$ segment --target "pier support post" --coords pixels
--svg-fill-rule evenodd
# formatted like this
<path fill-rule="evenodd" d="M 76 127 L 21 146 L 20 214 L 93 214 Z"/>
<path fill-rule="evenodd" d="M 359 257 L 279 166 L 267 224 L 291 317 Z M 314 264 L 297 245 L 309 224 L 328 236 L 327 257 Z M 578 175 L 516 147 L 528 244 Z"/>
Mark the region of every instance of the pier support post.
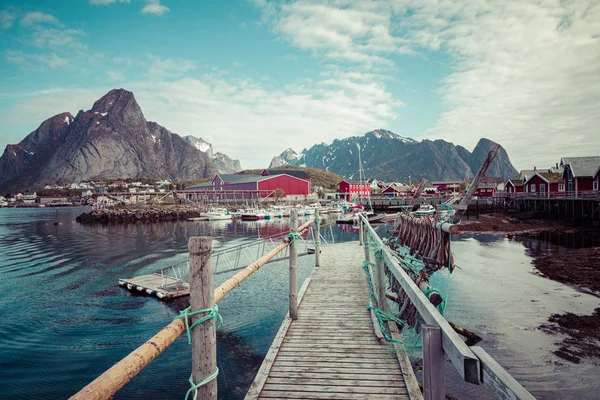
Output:
<path fill-rule="evenodd" d="M 424 400 L 445 400 L 445 377 L 444 366 L 445 360 L 442 345 L 442 337 L 441 328 L 438 326 L 425 325 L 422 327 L 423 341 L 423 394 Z"/>
<path fill-rule="evenodd" d="M 320 267 L 320 254 L 321 240 L 320 235 L 321 237 L 320 230 L 320 216 L 319 209 L 316 209 L 315 213 L 316 215 L 315 221 L 316 223 L 316 228 L 315 249 L 315 267 Z"/>
<path fill-rule="evenodd" d="M 188 246 L 190 258 L 190 303 L 192 311 L 204 309 L 211 309 L 214 305 L 214 279 L 211 259 L 212 247 L 212 237 L 191 237 Z M 193 328 L 191 333 L 192 341 L 192 374 L 194 383 L 198 383 L 215 373 L 217 367 L 216 354 L 216 323 L 214 319 L 210 319 Z M 217 380 L 214 379 L 198 389 L 198 400 L 217 400 Z M 190 317 L 190 326 L 205 315 L 196 314 Z"/>
<path fill-rule="evenodd" d="M 290 277 L 289 300 L 289 314 L 292 320 L 297 320 L 298 316 L 298 283 L 297 260 L 297 252 L 296 241 L 292 239 L 289 246 L 289 273 Z M 290 212 L 290 232 L 295 234 L 297 231 L 297 212 L 295 208 L 292 208 Z"/>

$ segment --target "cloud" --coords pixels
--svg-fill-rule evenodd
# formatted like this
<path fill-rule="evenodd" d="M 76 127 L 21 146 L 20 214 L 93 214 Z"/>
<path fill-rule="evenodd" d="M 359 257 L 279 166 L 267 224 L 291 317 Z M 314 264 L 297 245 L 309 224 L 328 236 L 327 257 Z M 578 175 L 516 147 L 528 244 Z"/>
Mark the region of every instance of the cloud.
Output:
<path fill-rule="evenodd" d="M 13 11 L 8 9 L 7 9 L 0 11 L 0 28 L 3 29 L 8 29 L 12 27 L 15 20 L 16 20 L 17 16 L 16 12 Z"/>
<path fill-rule="evenodd" d="M 27 12 L 21 20 L 21 24 L 26 27 L 29 27 L 34 25 L 43 24 L 48 24 L 58 26 L 60 26 L 60 22 L 57 18 L 50 14 L 42 12 Z"/>
<path fill-rule="evenodd" d="M 165 13 L 170 11 L 170 8 L 161 4 L 160 5 L 160 0 L 147 0 L 147 4 L 143 8 L 141 12 L 144 14 L 162 15 Z"/>
<path fill-rule="evenodd" d="M 600 149 L 600 136 L 597 128 L 600 124 L 600 29 L 600 3 L 583 0 L 530 2 L 492 2 L 481 0 L 423 2 L 419 0 L 381 0 L 376 2 L 347 0 L 335 3 L 312 1 L 280 3 L 255 0 L 255 4 L 262 10 L 263 20 L 280 37 L 298 49 L 310 51 L 314 55 L 347 70 L 348 63 L 392 77 L 392 71 L 403 67 L 404 61 L 423 62 L 441 56 L 451 61 L 448 66 L 451 71 L 437 86 L 444 112 L 422 135 L 434 138 L 441 138 L 471 147 L 483 136 L 504 144 L 516 165 L 529 166 L 534 156 L 537 164 L 554 164 L 562 155 L 585 155 L 593 148 Z"/>
<path fill-rule="evenodd" d="M 24 68 L 34 70 L 40 70 L 40 63 L 52 69 L 68 65 L 69 61 L 60 57 L 56 53 L 38 54 L 28 54 L 21 51 L 8 50 L 4 52 L 4 57 L 7 62 L 20 65 Z"/>
<path fill-rule="evenodd" d="M 79 29 L 59 29 L 38 27 L 31 33 L 32 44 L 38 47 L 47 48 L 63 48 L 67 47 L 73 49 L 81 51 L 85 50 L 87 46 L 79 41 L 78 36 L 83 36 L 84 32 Z"/>
<path fill-rule="evenodd" d="M 89 0 L 89 3 L 93 5 L 108 5 L 116 3 L 130 3 L 130 0 Z"/>
<path fill-rule="evenodd" d="M 122 72 L 116 71 L 107 71 L 105 72 L 106 76 L 106 80 L 109 82 L 113 82 L 124 81 L 125 79 L 124 75 Z"/>
<path fill-rule="evenodd" d="M 167 58 L 163 59 L 155 55 L 149 54 L 148 57 L 152 62 L 147 75 L 156 80 L 162 80 L 166 78 L 176 78 L 196 69 L 196 63 L 190 60 L 179 58 L 171 59 Z"/>

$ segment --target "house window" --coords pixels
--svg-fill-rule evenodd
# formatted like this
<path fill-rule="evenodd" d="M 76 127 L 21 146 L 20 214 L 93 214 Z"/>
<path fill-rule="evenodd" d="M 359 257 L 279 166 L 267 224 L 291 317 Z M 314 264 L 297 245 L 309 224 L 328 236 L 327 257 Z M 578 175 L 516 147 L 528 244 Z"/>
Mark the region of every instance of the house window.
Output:
<path fill-rule="evenodd" d="M 593 189 L 594 191 L 598 191 L 598 180 L 595 180 L 593 183 Z"/>
<path fill-rule="evenodd" d="M 564 192 L 565 190 L 565 184 L 563 183 L 559 184 L 558 185 L 558 191 L 560 192 Z"/>
<path fill-rule="evenodd" d="M 536 186 L 535 184 L 531 184 L 530 187 L 530 191 L 531 193 L 535 193 L 536 191 Z"/>
<path fill-rule="evenodd" d="M 540 184 L 540 192 L 543 192 L 541 193 L 545 192 L 545 184 Z"/>

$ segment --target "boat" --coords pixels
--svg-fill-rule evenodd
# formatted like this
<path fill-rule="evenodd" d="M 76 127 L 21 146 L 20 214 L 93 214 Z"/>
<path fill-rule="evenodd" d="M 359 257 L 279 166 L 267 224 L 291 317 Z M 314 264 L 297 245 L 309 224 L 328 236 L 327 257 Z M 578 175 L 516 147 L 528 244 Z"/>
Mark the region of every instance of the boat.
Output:
<path fill-rule="evenodd" d="M 414 212 L 414 215 L 418 217 L 422 216 L 426 216 L 435 214 L 436 210 L 435 209 L 432 205 L 428 204 L 421 204 L 421 205 L 418 210 Z"/>
<path fill-rule="evenodd" d="M 206 217 L 209 221 L 218 220 L 231 220 L 232 216 L 227 209 L 221 208 L 214 208 L 206 212 L 200 214 L 201 217 Z"/>
<path fill-rule="evenodd" d="M 250 209 L 245 209 L 241 215 L 241 220 L 245 220 L 252 221 L 260 220 L 265 218 L 264 210 Z"/>

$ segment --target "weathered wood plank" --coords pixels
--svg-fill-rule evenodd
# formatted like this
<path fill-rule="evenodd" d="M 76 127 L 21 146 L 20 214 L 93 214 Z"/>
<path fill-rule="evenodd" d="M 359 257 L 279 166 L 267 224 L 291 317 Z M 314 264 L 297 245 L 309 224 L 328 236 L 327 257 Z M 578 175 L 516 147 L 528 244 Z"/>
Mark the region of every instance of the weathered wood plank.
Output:
<path fill-rule="evenodd" d="M 482 348 L 478 346 L 474 346 L 470 348 L 480 360 L 482 371 L 482 384 L 499 398 L 506 399 L 515 399 L 534 400 L 535 398 L 504 369 Z"/>
<path fill-rule="evenodd" d="M 304 376 L 298 377 L 294 377 L 287 375 L 282 377 L 276 377 L 270 376 L 267 380 L 267 384 L 278 385 L 297 385 L 326 386 L 335 385 L 336 387 L 343 386 L 362 387 L 366 388 L 375 387 L 380 388 L 385 385 L 385 387 L 405 388 L 404 382 L 400 380 L 378 380 L 380 381 L 372 380 L 358 379 L 355 375 L 353 379 L 335 379 L 337 380 L 318 378 L 309 378 Z M 318 376 L 318 374 L 312 374 Z"/>
<path fill-rule="evenodd" d="M 312 365 L 306 366 L 302 366 L 301 364 L 285 365 L 279 363 L 273 366 L 271 370 L 276 373 L 281 372 L 313 373 L 317 374 L 341 374 L 364 375 L 366 379 L 373 379 L 373 376 L 378 377 L 392 377 L 396 376 L 401 377 L 403 376 L 401 372 L 397 370 L 388 367 L 368 369 L 360 368 L 356 368 L 353 366 L 341 366 L 337 365 L 325 367 L 320 367 Z"/>
<path fill-rule="evenodd" d="M 262 390 L 281 391 L 292 391 L 308 393 L 312 392 L 315 393 L 333 393 L 356 394 L 370 395 L 373 394 L 394 394 L 398 395 L 402 394 L 406 394 L 406 389 L 398 387 L 363 387 L 357 386 L 351 387 L 347 386 L 325 385 L 293 384 L 271 384 L 267 383 Z"/>
<path fill-rule="evenodd" d="M 340 381 L 363 382 L 367 385 L 373 384 L 377 385 L 381 385 L 381 381 L 388 382 L 397 382 L 402 385 L 405 385 L 403 376 L 399 374 L 376 374 L 328 373 L 324 373 L 320 370 L 313 372 L 298 372 L 293 368 L 288 368 L 290 371 L 271 370 L 269 374 L 269 379 L 273 378 L 290 379 L 298 378 L 299 379 L 313 379 L 324 380 L 328 382 L 336 381 L 336 384 L 347 384 Z"/>
<path fill-rule="evenodd" d="M 308 392 L 265 390 L 261 394 L 261 398 L 292 399 L 332 399 L 365 400 L 365 394 L 347 393 L 330 393 Z M 401 397 L 395 394 L 380 394 L 374 395 L 367 396 L 369 400 L 399 400 L 406 397 Z"/>

